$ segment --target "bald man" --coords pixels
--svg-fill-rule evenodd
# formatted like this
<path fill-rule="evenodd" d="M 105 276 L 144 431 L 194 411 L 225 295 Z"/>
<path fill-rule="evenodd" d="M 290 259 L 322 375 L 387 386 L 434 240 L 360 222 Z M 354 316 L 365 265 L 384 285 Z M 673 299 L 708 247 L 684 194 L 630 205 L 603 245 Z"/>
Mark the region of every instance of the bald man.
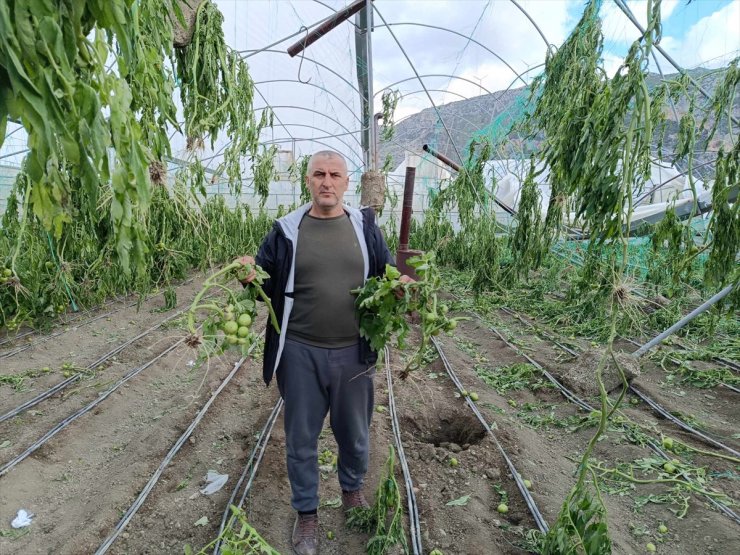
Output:
<path fill-rule="evenodd" d="M 373 379 L 377 357 L 366 340 L 360 337 L 352 290 L 362 286 L 369 277 L 383 275 L 386 264 L 395 264 L 371 208 L 355 209 L 343 204 L 343 198 L 349 184 L 347 165 L 342 155 L 332 150 L 314 153 L 309 162 L 306 181 L 312 200 L 277 221 L 261 245 L 255 262 L 271 275 L 263 287 L 270 298 L 280 323 L 280 334 L 269 325 L 266 332 L 263 375 L 267 385 L 276 374 L 279 391 L 285 402 L 284 416 L 288 473 L 292 494 L 291 503 L 297 514 L 292 537 L 294 554 L 313 555 L 318 553 L 318 440 L 327 412 L 339 449 L 337 465 L 344 510 L 368 506 L 362 490 L 368 464 L 370 423 L 373 410 Z M 249 256 L 239 259 L 245 263 L 255 263 Z"/>

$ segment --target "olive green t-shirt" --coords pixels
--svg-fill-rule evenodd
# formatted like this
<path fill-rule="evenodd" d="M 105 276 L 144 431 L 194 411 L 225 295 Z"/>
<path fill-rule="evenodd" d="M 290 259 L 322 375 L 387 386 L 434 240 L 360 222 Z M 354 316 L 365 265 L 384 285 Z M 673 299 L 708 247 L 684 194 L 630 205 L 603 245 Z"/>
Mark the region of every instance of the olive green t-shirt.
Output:
<path fill-rule="evenodd" d="M 337 217 L 324 219 L 306 215 L 303 219 L 299 228 L 296 251 L 294 291 L 294 302 L 289 321 L 287 337 L 298 341 L 325 348 L 337 348 L 351 346 L 359 341 L 359 328 L 354 305 L 355 297 L 350 291 L 362 286 L 364 279 L 364 262 L 361 249 L 353 226 L 346 213 Z"/>

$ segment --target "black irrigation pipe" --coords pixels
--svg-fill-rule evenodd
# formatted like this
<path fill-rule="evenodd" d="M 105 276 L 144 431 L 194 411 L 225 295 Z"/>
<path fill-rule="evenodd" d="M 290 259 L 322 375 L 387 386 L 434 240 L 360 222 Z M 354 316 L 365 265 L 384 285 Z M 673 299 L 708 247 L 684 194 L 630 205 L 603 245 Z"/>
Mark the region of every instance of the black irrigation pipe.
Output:
<path fill-rule="evenodd" d="M 719 357 L 712 357 L 717 363 L 729 369 L 734 369 L 735 364 Z M 720 385 L 736 393 L 740 393 L 740 389 L 720 381 Z M 680 366 L 682 362 L 669 354 L 668 353 L 668 357 L 671 362 L 675 365 Z M 635 346 L 640 347 L 641 345 L 636 341 L 632 339 L 628 338 L 623 338 L 628 342 Z M 679 343 L 679 347 L 685 350 L 689 350 L 684 346 Z"/>
<path fill-rule="evenodd" d="M 700 438 L 705 442 L 715 447 L 726 451 L 730 453 L 734 456 L 740 458 L 740 452 L 730 447 L 694 428 L 682 420 L 676 417 L 665 409 L 654 400 L 630 384 L 629 390 L 643 401 L 649 405 L 654 412 L 686 431 Z"/>
<path fill-rule="evenodd" d="M 519 314 L 514 310 L 501 306 L 500 310 L 509 315 L 517 319 L 529 327 L 534 327 L 531 323 L 527 321 Z M 578 352 L 559 342 L 551 336 L 547 338 L 561 349 L 575 357 L 580 355 Z M 720 385 L 737 393 L 740 393 L 740 389 L 720 381 Z M 640 344 L 632 339 L 623 337 L 623 339 L 639 348 Z M 669 354 L 669 360 L 676 365 L 680 365 L 682 363 Z M 716 357 L 715 360 L 721 364 L 726 365 L 730 362 Z M 732 368 L 732 366 L 727 366 L 728 368 Z M 682 345 L 681 347 L 685 349 Z"/>
<path fill-rule="evenodd" d="M 72 384 L 80 380 L 85 372 L 78 372 L 44 392 L 29 400 L 8 412 L 0 416 L 0 423 L 1 423 L 20 414 L 26 410 L 36 405 Z M 190 307 L 186 307 L 167 317 L 162 321 L 121 344 L 116 347 L 89 364 L 85 369 L 89 371 L 93 370 L 135 342 L 181 314 Z"/>
<path fill-rule="evenodd" d="M 25 351 L 36 345 L 43 343 L 58 336 L 70 331 L 70 328 L 66 327 L 48 335 L 41 336 L 36 340 L 12 350 L 0 354 L 0 359 L 8 358 Z M 159 293 L 121 306 L 115 309 L 99 315 L 83 322 L 71 329 L 75 330 L 116 313 L 126 308 L 129 308 L 151 298 L 161 295 L 165 291 L 160 291 Z M 181 286 L 193 281 L 194 278 L 190 278 L 180 284 Z M 35 330 L 31 330 L 22 336 L 33 334 Z M 65 326 L 73 321 L 76 321 L 77 318 L 62 324 Z M 20 338 L 16 337 L 10 341 Z M 100 306 L 106 306 L 106 303 Z M 115 298 L 111 303 L 116 301 Z"/>
<path fill-rule="evenodd" d="M 408 465 L 403 446 L 393 390 L 393 383 L 390 362 L 390 351 L 386 345 L 384 352 L 384 360 L 386 371 L 388 391 L 389 412 L 391 417 L 392 429 L 398 456 L 404 477 L 408 508 L 409 512 L 410 532 L 412 543 L 413 555 L 424 555 L 422 543 L 418 506 L 415 495 L 412 478 Z"/>
<path fill-rule="evenodd" d="M 486 323 L 489 330 L 494 333 L 497 337 L 518 354 L 524 358 L 532 365 L 545 375 L 550 382 L 570 401 L 586 411 L 594 411 L 594 408 L 567 388 L 548 371 L 535 360 L 512 344 L 494 327 Z M 484 319 L 477 313 L 470 311 L 476 318 L 485 323 Z"/>
<path fill-rule="evenodd" d="M 214 401 L 229 383 L 258 343 L 254 343 L 250 348 L 248 353 L 235 363 L 233 368 L 217 389 L 203 406 L 189 426 L 172 447 L 142 490 L 138 497 L 125 513 L 112 532 L 103 542 L 94 554 L 101 555 L 107 552 L 108 550 L 142 505 L 167 467 L 193 432 L 205 415 Z M 178 344 L 185 340 L 183 338 Z"/>
<path fill-rule="evenodd" d="M 58 325 L 65 326 L 78 320 L 89 314 L 90 312 L 104 308 L 121 301 L 125 299 L 128 295 L 121 295 L 105 302 L 90 309 L 81 311 L 78 313 L 65 320 L 58 322 Z M 28 336 L 41 333 L 39 330 L 32 328 L 24 332 L 16 334 L 11 337 L 7 337 L 0 342 L 0 347 L 9 343 L 17 341 Z"/>
<path fill-rule="evenodd" d="M 538 508 L 531 494 L 525 485 L 519 473 L 491 428 L 480 412 L 475 403 L 469 396 L 464 396 L 466 402 L 488 433 L 504 459 L 515 482 L 530 512 L 534 518 L 538 529 L 543 533 L 547 533 L 548 529 L 547 523 Z M 461 394 L 465 389 L 457 376 L 443 351 L 440 343 L 435 336 L 431 339 L 441 359 L 450 378 L 458 390 Z"/>
<path fill-rule="evenodd" d="M 662 407 L 659 403 L 637 389 L 631 383 L 628 390 L 650 406 L 652 410 L 663 418 L 668 420 L 680 428 L 694 435 L 710 445 L 716 448 L 727 451 L 736 457 L 740 457 L 740 452 L 730 447 L 694 428 Z M 489 329 L 495 333 L 508 345 L 514 349 L 536 367 L 540 370 L 562 391 L 564 387 L 547 373 L 539 364 L 524 353 L 514 347 L 493 327 L 489 325 Z M 548 339 L 562 349 L 574 356 L 578 356 L 577 352 L 548 337 Z M 531 327 L 534 326 L 523 319 L 519 320 Z M 474 313 L 476 317 L 482 320 L 480 316 Z M 513 312 L 507 309 L 510 314 Z"/>
<path fill-rule="evenodd" d="M 35 346 L 66 333 L 72 329 L 78 329 L 99 320 L 107 317 L 126 308 L 130 308 L 138 303 L 136 300 L 135 302 L 121 306 L 111 311 L 99 315 L 83 322 L 73 328 L 66 327 L 50 334 L 41 336 L 36 340 L 14 349 L 0 354 L 0 359 L 6 359 L 25 351 Z"/>
<path fill-rule="evenodd" d="M 261 432 L 239 479 L 233 490 L 229 500 L 224 511 L 219 529 L 218 536 L 220 537 L 224 530 L 228 521 L 231 507 L 245 479 L 249 476 L 239 501 L 235 506 L 242 508 L 245 500 L 250 491 L 257 473 L 258 469 L 263 457 L 273 429 L 284 403 L 282 397 L 280 397 L 271 412 Z M 213 554 L 216 555 L 220 554 L 221 541 L 218 541 L 215 546 Z"/>
<path fill-rule="evenodd" d="M 14 467 L 21 462 L 52 438 L 76 420 L 93 409 L 112 394 L 122 385 L 128 381 L 182 344 L 187 338 L 183 337 L 162 352 L 146 363 L 134 369 L 128 373 L 104 393 L 91 402 L 60 422 L 36 441 L 23 452 L 0 468 L 0 477 L 4 476 Z"/>
<path fill-rule="evenodd" d="M 496 333 L 503 342 L 518 354 L 522 356 L 532 363 L 536 367 L 541 369 L 546 376 L 563 394 L 566 398 L 580 407 L 590 411 L 597 410 L 584 401 L 580 401 L 584 404 L 576 402 L 577 396 L 571 392 L 555 378 L 550 373 L 545 371 L 539 364 L 509 342 L 496 330 L 479 315 L 473 311 L 470 311 L 475 317 L 485 324 L 491 331 Z M 706 499 L 718 510 L 733 520 L 740 525 L 740 516 L 727 506 L 708 495 L 705 495 Z M 669 461 L 672 458 L 654 442 L 648 439 L 648 446 L 657 454 L 665 460 Z M 549 340 L 571 354 L 577 356 L 578 353 L 549 337 Z M 534 326 L 522 319 L 522 321 L 532 327 Z M 468 397 L 468 404 L 472 403 Z"/>

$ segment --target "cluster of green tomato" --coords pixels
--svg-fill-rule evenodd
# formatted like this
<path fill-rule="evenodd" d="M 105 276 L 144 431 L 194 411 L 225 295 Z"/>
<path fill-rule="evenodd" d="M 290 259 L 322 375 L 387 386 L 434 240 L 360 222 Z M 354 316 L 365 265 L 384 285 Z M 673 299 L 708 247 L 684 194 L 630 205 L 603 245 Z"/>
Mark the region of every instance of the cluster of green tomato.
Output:
<path fill-rule="evenodd" d="M 252 322 L 252 317 L 249 313 L 245 312 L 240 313 L 235 311 L 234 305 L 230 304 L 225 307 L 221 320 L 220 328 L 224 335 L 224 341 L 229 345 L 245 345 L 249 343 L 250 329 Z"/>
<path fill-rule="evenodd" d="M 426 312 L 423 317 L 424 319 L 424 328 L 428 335 L 436 336 L 439 335 L 440 331 L 451 332 L 457 327 L 458 320 L 454 318 L 448 318 L 449 307 L 443 304 L 439 308 L 439 314 L 435 311 Z"/>
<path fill-rule="evenodd" d="M 13 273 L 12 270 L 3 266 L 3 267 L 0 268 L 0 284 L 3 284 L 10 280 L 11 277 Z"/>

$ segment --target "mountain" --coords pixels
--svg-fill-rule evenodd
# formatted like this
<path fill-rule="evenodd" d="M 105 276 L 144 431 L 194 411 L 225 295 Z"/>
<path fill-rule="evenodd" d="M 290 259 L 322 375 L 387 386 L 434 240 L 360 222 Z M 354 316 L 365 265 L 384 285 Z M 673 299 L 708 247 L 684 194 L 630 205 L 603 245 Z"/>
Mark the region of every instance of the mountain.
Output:
<path fill-rule="evenodd" d="M 527 156 L 537 148 L 541 140 L 541 136 L 525 142 L 519 134 L 515 132 L 506 137 L 512 125 L 522 117 L 527 107 L 529 92 L 527 88 L 522 87 L 479 96 L 438 106 L 439 116 L 434 108 L 428 108 L 405 119 L 396 125 L 393 141 L 380 142 L 379 155 L 381 163 L 389 154 L 392 158 L 391 168 L 395 168 L 402 162 L 407 151 L 420 152 L 423 144 L 428 144 L 454 161 L 459 162 L 461 156 L 466 157 L 466 147 L 476 134 L 487 134 L 496 138 L 499 145 L 491 157 L 502 158 Z M 695 173 L 705 179 L 713 175 L 713 160 L 721 144 L 731 145 L 726 118 L 721 124 L 707 151 L 702 150 L 707 133 L 704 129 L 696 141 L 698 151 L 695 156 Z M 678 121 L 689 109 L 689 98 L 685 95 L 680 95 L 674 107 L 669 103 L 664 107 L 668 122 L 663 147 L 663 159 L 672 163 L 678 136 Z M 689 76 L 698 82 L 711 96 L 724 77 L 727 70 L 708 70 L 699 68 L 688 72 Z M 698 126 L 704 116 L 704 108 L 709 102 L 692 86 L 691 92 L 696 95 L 695 116 Z M 651 90 L 664 79 L 657 74 L 648 74 L 648 86 Z M 740 90 L 734 100 L 734 115 L 740 120 Z M 665 74 L 664 80 L 676 80 L 680 74 Z M 686 161 L 677 161 L 675 165 L 685 170 Z M 657 148 L 653 154 L 658 157 Z"/>

